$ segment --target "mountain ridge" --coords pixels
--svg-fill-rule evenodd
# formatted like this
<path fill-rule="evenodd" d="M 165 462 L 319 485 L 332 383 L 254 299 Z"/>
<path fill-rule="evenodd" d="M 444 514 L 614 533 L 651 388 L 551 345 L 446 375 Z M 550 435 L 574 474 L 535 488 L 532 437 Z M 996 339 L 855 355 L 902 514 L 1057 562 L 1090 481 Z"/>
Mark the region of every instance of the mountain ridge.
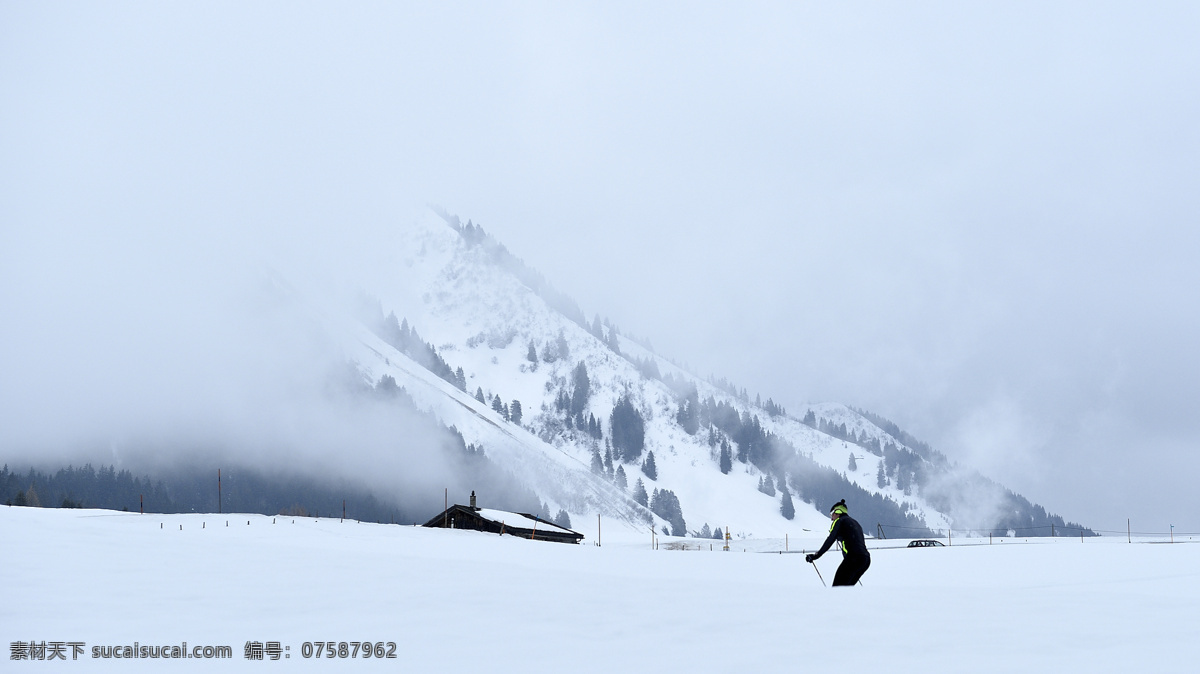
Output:
<path fill-rule="evenodd" d="M 467 375 L 455 398 L 483 392 L 485 400 L 521 401 L 526 431 L 587 470 L 588 456 L 595 451 L 611 464 L 612 410 L 623 394 L 633 400 L 644 423 L 646 452 L 655 452 L 656 478 L 640 475 L 640 454 L 627 461 L 617 458 L 631 484 L 638 476 L 651 488 L 676 494 L 688 522 L 781 530 L 793 525 L 782 516 L 779 500 L 759 490 L 767 479 L 801 503 L 796 514 L 803 526 L 819 527 L 824 520 L 823 489 L 797 479 L 819 467 L 840 476 L 844 487 L 881 500 L 872 516 L 883 518 L 878 508 L 892 508 L 888 522 L 865 522 L 926 533 L 955 527 L 1012 533 L 1041 526 L 1039 519 L 1056 517 L 1008 492 L 971 496 L 938 483 L 980 484 L 981 476 L 952 477 L 945 457 L 876 415 L 833 402 L 807 406 L 803 419 L 785 414 L 768 397 L 769 411 L 749 400 L 692 373 L 597 318 L 589 325 L 580 309 L 482 229 L 443 212 L 419 221 L 401 237 L 397 257 L 404 270 L 404 290 L 380 292 L 382 308 L 402 315 L 436 344 L 439 354 Z M 731 442 L 738 423 L 718 431 L 710 416 L 717 406 L 736 411 L 740 424 L 754 426 L 769 458 L 750 460 L 741 450 L 733 471 L 711 475 L 719 460 L 716 441 Z M 574 395 L 569 369 L 583 366 L 592 384 L 581 411 L 599 420 L 604 440 L 582 432 L 555 402 Z M 705 416 L 700 433 L 686 433 L 676 420 L 685 404 L 671 384 L 694 389 L 695 413 Z M 596 503 L 534 488 L 554 504 L 578 515 L 590 515 Z M 359 361 L 367 378 L 380 376 L 380 369 L 366 358 Z M 1005 517 L 994 510 L 1016 504 L 1019 509 Z M 566 314 L 550 305 L 551 300 L 570 309 Z M 658 376 L 646 376 L 649 363 Z M 822 432 L 822 423 L 839 430 Z M 514 451 L 505 460 L 520 461 Z M 377 362 L 381 350 L 371 349 Z"/>

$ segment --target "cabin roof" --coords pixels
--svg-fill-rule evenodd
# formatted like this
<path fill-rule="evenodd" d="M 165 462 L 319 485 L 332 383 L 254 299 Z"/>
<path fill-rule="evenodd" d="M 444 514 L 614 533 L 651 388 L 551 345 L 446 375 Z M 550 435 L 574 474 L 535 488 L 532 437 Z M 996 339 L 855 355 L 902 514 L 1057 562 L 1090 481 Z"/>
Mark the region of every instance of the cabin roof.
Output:
<path fill-rule="evenodd" d="M 529 513 L 517 513 L 493 509 L 477 508 L 455 504 L 427 522 L 424 526 L 438 528 L 445 526 L 448 520 L 453 520 L 455 528 L 489 530 L 528 538 L 543 537 L 548 540 L 575 542 L 582 540 L 583 534 L 570 530 Z"/>

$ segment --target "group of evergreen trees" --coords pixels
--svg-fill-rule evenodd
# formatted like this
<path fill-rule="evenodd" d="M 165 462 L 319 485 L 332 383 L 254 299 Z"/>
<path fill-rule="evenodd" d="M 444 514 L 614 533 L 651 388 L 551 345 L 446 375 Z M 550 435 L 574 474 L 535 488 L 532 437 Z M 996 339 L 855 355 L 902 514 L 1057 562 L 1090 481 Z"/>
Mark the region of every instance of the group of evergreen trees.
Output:
<path fill-rule="evenodd" d="M 383 502 L 365 488 L 347 486 L 336 490 L 325 481 L 311 478 L 269 476 L 260 470 L 234 466 L 227 467 L 223 472 L 219 492 L 216 469 L 177 470 L 152 480 L 149 476 L 134 476 L 129 470 L 117 470 L 112 466 L 95 467 L 87 463 L 81 467 L 68 466 L 49 474 L 32 468 L 23 473 L 11 472 L 6 464 L 0 472 L 0 500 L 7 505 L 104 509 L 146 513 L 231 512 L 341 517 L 343 499 L 348 516 L 354 519 L 379 522 L 409 522 L 420 516 L 398 505 Z"/>
<path fill-rule="evenodd" d="M 652 512 L 668 522 L 671 526 L 668 532 L 664 527 L 664 534 L 675 536 L 687 536 L 686 524 L 682 514 L 682 510 L 677 496 L 670 490 L 656 488 L 650 497 L 649 508 Z"/>
<path fill-rule="evenodd" d="M 406 319 L 399 321 L 393 311 L 384 317 L 376 305 L 377 316 L 364 321 L 378 336 L 401 353 L 408 356 L 418 364 L 465 392 L 466 388 L 466 377 L 461 367 L 454 369 L 440 356 L 433 345 L 425 342 L 415 330 L 410 327 Z"/>
<path fill-rule="evenodd" d="M 555 339 L 547 341 L 542 347 L 540 361 L 547 363 L 552 363 L 562 360 L 566 360 L 570 358 L 571 352 L 570 347 L 564 332 L 560 330 L 559 334 Z M 528 345 L 527 355 L 526 356 L 527 360 L 536 365 L 539 361 L 538 352 L 535 343 L 531 340 Z"/>
<path fill-rule="evenodd" d="M 911 495 L 916 490 L 923 490 L 929 481 L 930 473 L 936 466 L 919 454 L 906 447 L 898 446 L 890 440 L 882 444 L 878 437 L 871 436 L 864 430 L 860 432 L 847 429 L 846 423 L 836 424 L 823 418 L 818 419 L 813 411 L 809 410 L 801 421 L 806 424 L 826 434 L 862 448 L 870 453 L 883 458 L 876 475 L 876 486 L 881 489 L 893 484 L 906 495 Z M 852 452 L 847 469 L 852 472 L 857 470 L 857 463 Z M 944 457 L 925 446 L 927 452 L 944 462 Z"/>
<path fill-rule="evenodd" d="M 588 328 L 589 332 L 598 340 L 616 354 L 621 355 L 618 338 L 619 332 L 615 325 L 612 325 L 607 319 L 602 323 L 598 314 L 596 315 L 593 322 Z"/>
<path fill-rule="evenodd" d="M 500 417 L 517 425 L 520 425 L 523 418 L 523 409 L 520 401 L 515 399 L 509 404 L 504 403 L 498 394 L 490 397 L 491 402 L 490 406 Z M 477 387 L 477 390 L 474 396 L 479 403 L 488 404 L 488 399 L 485 395 L 481 387 Z"/>
<path fill-rule="evenodd" d="M 602 423 L 592 414 L 587 410 L 591 395 L 591 384 L 585 364 L 581 361 L 572 371 L 570 387 L 569 391 L 565 388 L 560 391 L 555 400 L 555 409 L 564 415 L 567 428 L 576 428 L 598 441 L 603 439 Z"/>
<path fill-rule="evenodd" d="M 614 453 L 618 460 L 629 463 L 635 462 L 640 458 L 645 446 L 645 424 L 644 419 L 633 403 L 629 395 L 625 394 L 620 397 L 614 407 L 610 416 L 610 431 Z"/>
<path fill-rule="evenodd" d="M 710 396 L 701 400 L 694 392 L 694 385 L 673 381 L 679 407 L 675 420 L 690 435 L 707 427 L 708 443 L 713 449 L 722 473 L 731 473 L 734 460 L 754 466 L 762 472 L 759 481 L 759 491 L 773 497 L 780 495 L 780 514 L 791 520 L 795 514 L 793 492 L 814 504 L 824 503 L 826 494 L 843 494 L 836 499 L 845 498 L 863 503 L 867 515 L 886 516 L 887 521 L 923 528 L 923 523 L 901 509 L 898 504 L 863 490 L 836 471 L 823 469 L 808 457 L 799 454 L 790 444 L 766 430 L 759 418 L 748 410 L 739 412 L 730 402 Z M 891 465 L 893 475 L 917 485 L 923 472 L 920 457 L 905 449 L 890 444 L 876 451 L 886 459 L 880 466 Z M 823 429 L 838 437 L 866 440 L 826 422 Z M 769 413 L 784 414 L 783 409 L 768 399 Z M 819 423 L 810 411 L 805 423 L 816 427 Z M 698 426 L 694 432 L 690 425 L 694 423 Z"/>
<path fill-rule="evenodd" d="M 137 511 L 143 502 L 147 511 L 158 512 L 177 512 L 163 482 L 135 476 L 128 470 L 117 470 L 112 466 L 101 466 L 98 470 L 89 463 L 81 467 L 68 466 L 53 473 L 44 473 L 30 468 L 24 475 L 11 470 L 6 464 L 0 472 L 0 501 L 7 505 L 42 507 L 93 508 Z"/>

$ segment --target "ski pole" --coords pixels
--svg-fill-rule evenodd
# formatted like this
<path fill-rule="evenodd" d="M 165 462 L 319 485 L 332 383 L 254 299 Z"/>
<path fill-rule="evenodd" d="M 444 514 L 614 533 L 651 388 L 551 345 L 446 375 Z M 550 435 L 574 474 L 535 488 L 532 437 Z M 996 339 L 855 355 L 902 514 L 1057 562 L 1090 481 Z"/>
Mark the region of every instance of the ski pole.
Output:
<path fill-rule="evenodd" d="M 822 577 L 819 571 L 819 568 L 816 566 L 815 561 L 811 563 L 818 576 L 821 580 L 823 586 L 826 586 Z"/>

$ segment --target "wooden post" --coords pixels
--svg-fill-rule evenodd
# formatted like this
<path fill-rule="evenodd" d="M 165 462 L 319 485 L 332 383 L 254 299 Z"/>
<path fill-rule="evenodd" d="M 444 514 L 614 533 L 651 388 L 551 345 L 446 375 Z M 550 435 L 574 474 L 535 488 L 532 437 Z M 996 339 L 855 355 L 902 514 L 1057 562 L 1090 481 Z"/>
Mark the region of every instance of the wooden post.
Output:
<path fill-rule="evenodd" d="M 343 509 L 342 522 L 344 522 L 346 515 L 346 503 L 344 499 L 343 500 Z"/>
<path fill-rule="evenodd" d="M 222 470 L 218 469 L 218 514 L 222 513 L 222 506 L 221 499 L 222 501 L 221 490 L 221 471 Z"/>
<path fill-rule="evenodd" d="M 445 504 L 444 509 L 444 528 L 448 526 L 448 488 L 446 488 L 444 494 L 444 500 Z"/>
<path fill-rule="evenodd" d="M 139 508 L 140 514 L 144 514 L 144 496 L 141 494 L 139 494 Z"/>
<path fill-rule="evenodd" d="M 1055 537 L 1055 530 L 1053 522 L 1052 522 L 1051 526 L 1052 532 L 1052 537 Z"/>
<path fill-rule="evenodd" d="M 598 513 L 597 518 L 598 536 L 596 545 L 599 547 L 601 544 L 601 517 Z"/>
<path fill-rule="evenodd" d="M 1130 520 L 1131 519 L 1127 518 L 1127 542 L 1131 544 L 1131 525 Z"/>
<path fill-rule="evenodd" d="M 992 536 L 993 538 L 992 532 L 989 532 L 989 545 L 993 544 L 992 543 Z"/>
<path fill-rule="evenodd" d="M 952 546 L 952 528 L 948 528 L 948 542 L 949 546 Z"/>
<path fill-rule="evenodd" d="M 788 538 L 788 534 L 785 533 L 785 551 L 789 551 Z"/>

